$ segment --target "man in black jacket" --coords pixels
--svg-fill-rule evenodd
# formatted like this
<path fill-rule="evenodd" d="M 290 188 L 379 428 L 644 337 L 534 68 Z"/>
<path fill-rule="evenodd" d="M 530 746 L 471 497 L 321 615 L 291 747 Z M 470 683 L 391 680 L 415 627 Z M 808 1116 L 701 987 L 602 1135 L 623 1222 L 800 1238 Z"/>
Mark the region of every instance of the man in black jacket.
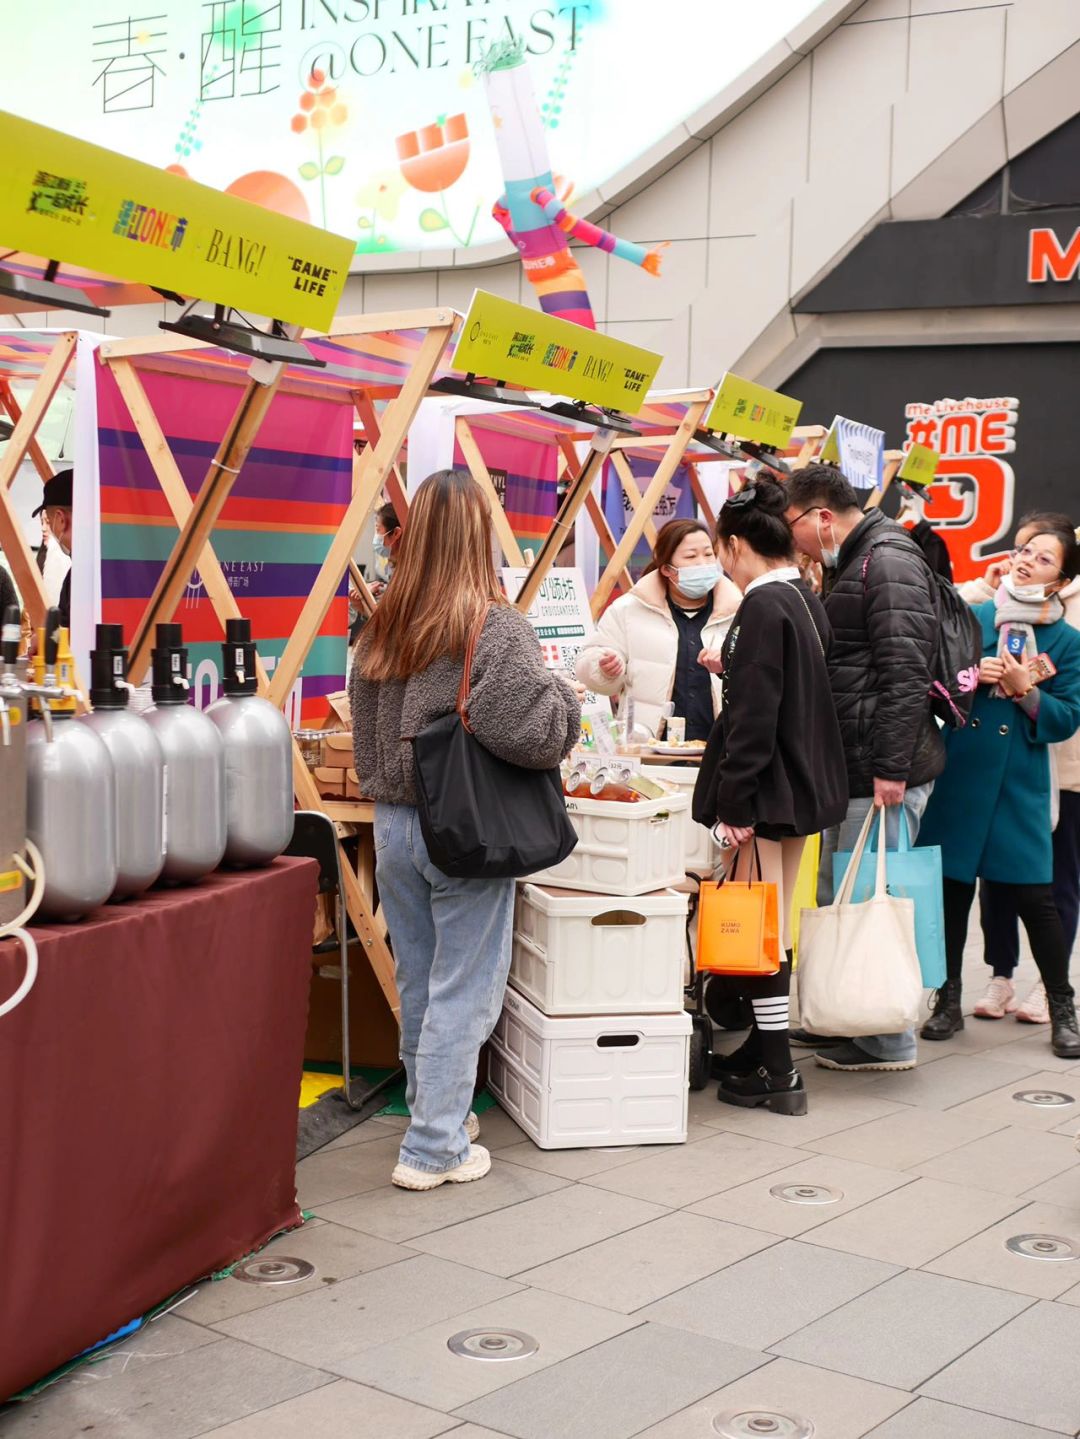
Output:
<path fill-rule="evenodd" d="M 902 807 L 913 843 L 935 779 L 945 767 L 944 743 L 928 702 L 939 630 L 934 581 L 921 550 L 904 529 L 876 510 L 863 513 L 854 490 L 836 467 L 813 464 L 791 477 L 787 515 L 798 549 L 821 562 L 825 579 L 823 599 L 834 636 L 827 663 L 845 751 L 851 799 L 845 821 L 823 832 L 817 903 L 833 902 L 833 855 L 852 849 L 870 806 L 893 807 L 886 821 L 890 846 L 896 845 Z M 915 1067 L 916 1035 L 912 1029 L 901 1034 L 822 1042 L 822 1036 L 802 1036 L 818 1048 L 815 1062 L 834 1070 L 897 1070 Z"/>

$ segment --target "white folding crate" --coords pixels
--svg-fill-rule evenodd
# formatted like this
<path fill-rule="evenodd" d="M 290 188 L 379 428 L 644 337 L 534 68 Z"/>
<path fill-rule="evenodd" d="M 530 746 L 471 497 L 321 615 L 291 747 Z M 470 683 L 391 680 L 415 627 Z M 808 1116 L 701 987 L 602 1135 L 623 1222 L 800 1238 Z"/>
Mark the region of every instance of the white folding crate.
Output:
<path fill-rule="evenodd" d="M 518 993 L 508 989 L 502 1013 L 491 1038 L 487 1084 L 499 1102 L 539 1147 L 547 1149 L 681 1143 L 687 1139 L 688 1075 L 691 1018 L 684 1010 L 665 1015 L 547 1017 Z"/>
<path fill-rule="evenodd" d="M 669 1013 L 682 1009 L 685 932 L 688 896 L 671 890 L 631 897 L 598 896 L 523 882 L 517 891 L 510 983 L 545 1015 Z"/>
<path fill-rule="evenodd" d="M 642 800 L 635 803 L 597 800 L 572 796 L 566 799 L 568 813 L 580 839 L 574 851 L 561 864 L 531 876 L 535 883 L 597 894 L 641 895 L 681 883 L 685 875 L 685 831 L 688 820 L 688 800 L 686 794 L 675 792 L 655 800 Z"/>
<path fill-rule="evenodd" d="M 720 854 L 719 846 L 713 837 L 710 829 L 696 822 L 688 816 L 686 823 L 685 869 L 697 873 L 712 873 Z M 681 792 L 685 792 L 690 801 L 700 771 L 697 765 L 677 766 L 659 766 L 649 765 L 644 769 L 647 777 L 674 787 Z"/>

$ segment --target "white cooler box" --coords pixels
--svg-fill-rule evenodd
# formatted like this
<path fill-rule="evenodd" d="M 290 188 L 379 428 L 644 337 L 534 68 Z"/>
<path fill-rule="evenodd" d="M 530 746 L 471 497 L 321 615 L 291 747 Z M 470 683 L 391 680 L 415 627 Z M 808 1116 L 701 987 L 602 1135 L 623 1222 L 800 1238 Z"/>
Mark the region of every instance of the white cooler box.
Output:
<path fill-rule="evenodd" d="M 567 797 L 567 810 L 580 839 L 577 847 L 563 863 L 529 877 L 537 884 L 599 894 L 640 895 L 680 884 L 685 878 L 685 838 L 689 805 L 686 793 L 674 793 L 661 798 L 630 803 Z"/>
<path fill-rule="evenodd" d="M 687 1078 L 691 1025 L 688 1013 L 615 1017 L 546 1017 L 523 997 L 510 989 L 490 1043 L 487 1085 L 498 1101 L 539 1147 L 547 1149 L 681 1143 L 687 1138 L 688 1087 Z"/>
<path fill-rule="evenodd" d="M 682 1008 L 687 895 L 668 890 L 627 898 L 592 895 L 523 882 L 517 891 L 510 983 L 546 1015 L 674 1013 Z"/>
<path fill-rule="evenodd" d="M 712 875 L 720 854 L 719 846 L 706 826 L 698 824 L 688 814 L 686 826 L 685 870 Z M 672 786 L 685 793 L 690 802 L 700 769 L 696 765 L 678 766 L 657 766 L 649 765 L 644 768 L 647 777 Z"/>

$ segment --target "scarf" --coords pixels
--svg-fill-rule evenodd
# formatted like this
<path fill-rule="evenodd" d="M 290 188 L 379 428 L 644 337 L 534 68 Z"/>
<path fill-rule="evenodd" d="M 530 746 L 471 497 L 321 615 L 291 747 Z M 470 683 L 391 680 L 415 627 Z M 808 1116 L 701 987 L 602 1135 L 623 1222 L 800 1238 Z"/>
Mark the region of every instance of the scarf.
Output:
<path fill-rule="evenodd" d="M 1045 600 L 1018 600 L 1011 596 L 1002 584 L 998 586 L 995 595 L 995 627 L 999 634 L 998 657 L 1006 653 L 1009 634 L 1021 633 L 1024 637 L 1024 648 L 1021 662 L 1028 662 L 1036 658 L 1039 652 L 1034 631 L 1036 625 L 1051 625 L 1064 618 L 1065 612 L 1063 603 L 1056 593 Z M 1008 698 L 999 684 L 993 692 L 995 698 Z"/>

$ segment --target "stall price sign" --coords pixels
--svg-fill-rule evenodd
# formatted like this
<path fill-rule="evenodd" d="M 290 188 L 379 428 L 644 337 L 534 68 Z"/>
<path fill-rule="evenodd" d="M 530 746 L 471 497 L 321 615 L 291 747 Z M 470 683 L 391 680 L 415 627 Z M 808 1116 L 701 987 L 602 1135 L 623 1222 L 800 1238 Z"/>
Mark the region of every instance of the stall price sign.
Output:
<path fill-rule="evenodd" d="M 787 446 L 802 409 L 802 402 L 727 372 L 717 388 L 713 405 L 704 423 L 707 429 L 732 435 L 739 439 L 761 444 L 784 450 Z"/>
<path fill-rule="evenodd" d="M 576 568 L 554 568 L 548 572 L 526 617 L 537 635 L 546 667 L 565 674 L 572 681 L 575 677 L 575 663 L 586 636 L 593 628 L 587 591 L 581 570 Z M 501 572 L 504 588 L 511 599 L 519 593 L 529 572 L 526 568 L 504 567 Z M 610 713 L 610 699 L 590 693 L 582 702 L 584 706 L 597 706 Z"/>
<path fill-rule="evenodd" d="M 354 252 L 354 242 L 166 171 L 0 111 L 0 243 L 6 248 L 73 264 L 126 280 L 172 290 L 187 296 L 234 307 L 320 331 L 330 328 Z"/>
<path fill-rule="evenodd" d="M 455 371 L 545 391 L 610 408 L 630 415 L 638 413 L 661 365 L 661 356 L 561 319 L 477 289 L 461 327 L 452 363 Z"/>
<path fill-rule="evenodd" d="M 934 480 L 941 457 L 939 452 L 933 450 L 926 446 L 917 443 L 911 445 L 905 455 L 897 478 L 912 485 L 925 486 L 931 484 Z"/>

